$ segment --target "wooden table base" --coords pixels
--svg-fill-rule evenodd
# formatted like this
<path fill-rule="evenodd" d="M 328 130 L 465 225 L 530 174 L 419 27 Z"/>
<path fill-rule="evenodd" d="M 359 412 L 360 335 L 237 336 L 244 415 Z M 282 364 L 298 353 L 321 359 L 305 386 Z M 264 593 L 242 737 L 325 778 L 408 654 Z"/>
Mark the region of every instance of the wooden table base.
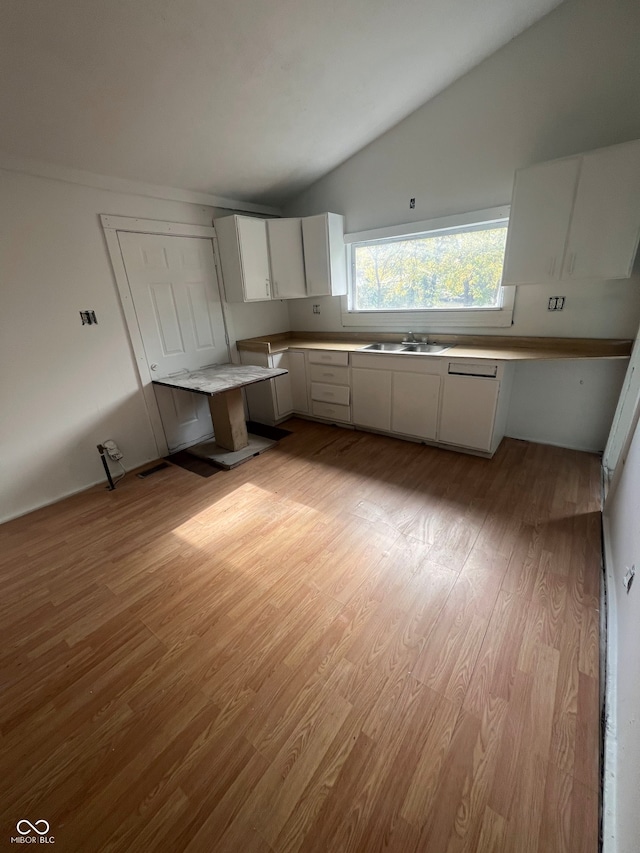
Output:
<path fill-rule="evenodd" d="M 247 447 L 249 442 L 246 426 L 242 392 L 240 388 L 234 388 L 218 395 L 209 397 L 208 401 L 213 424 L 214 434 L 217 445 L 227 450 L 237 451 Z"/>

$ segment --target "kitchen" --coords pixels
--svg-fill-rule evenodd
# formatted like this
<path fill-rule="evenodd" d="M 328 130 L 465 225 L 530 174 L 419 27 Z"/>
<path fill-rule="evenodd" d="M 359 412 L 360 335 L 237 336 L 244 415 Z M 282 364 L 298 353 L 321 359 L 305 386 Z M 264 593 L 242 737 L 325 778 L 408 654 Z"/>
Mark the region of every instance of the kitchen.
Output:
<path fill-rule="evenodd" d="M 2 156 L 2 230 L 9 240 L 1 258 L 3 282 L 2 345 L 6 364 L 12 364 L 12 377 L 5 377 L 2 476 L 2 519 L 11 519 L 97 483 L 103 478 L 95 445 L 109 434 L 119 442 L 131 469 L 153 461 L 158 456 L 98 215 L 107 214 L 207 226 L 233 212 L 261 217 L 305 217 L 334 211 L 345 217 L 345 232 L 356 233 L 502 206 L 510 201 L 515 170 L 640 139 L 636 4 L 622 2 L 604 11 L 599 3 L 567 1 L 332 172 L 277 208 L 266 201 L 228 203 L 228 198 L 139 184 L 125 177 L 106 178 L 64 165 L 43 164 L 35 148 Z M 625 373 L 625 357 L 581 359 L 522 359 L 514 367 L 506 436 L 602 452 Z M 512 325 L 496 331 L 502 337 L 633 341 L 640 322 L 640 283 L 636 270 L 629 279 L 518 285 Z M 296 333 L 345 334 L 341 297 L 320 296 L 310 299 L 228 304 L 230 338 L 234 342 Z M 356 329 L 364 344 L 392 336 L 400 340 L 410 331 L 442 340 L 445 331 L 404 324 L 401 328 Z M 618 837 L 634 838 L 633 801 L 625 781 L 618 791 L 625 809 Z M 98 326 L 80 327 L 77 311 L 95 308 Z M 622 598 L 624 625 L 633 625 L 634 593 Z M 635 493 L 623 474 L 619 493 L 627 502 Z M 549 298 L 567 297 L 562 311 L 548 311 Z M 619 556 L 621 568 L 634 562 L 632 546 L 624 544 L 630 555 Z M 624 744 L 633 764 L 636 734 Z M 445 334 L 459 336 L 472 331 L 452 325 Z M 633 700 L 634 677 L 620 682 Z M 630 511 L 622 505 L 613 527 Z M 629 772 L 621 767 L 621 779 L 629 780 Z M 387 354 L 371 354 L 379 363 Z M 624 664 L 633 673 L 633 657 Z"/>

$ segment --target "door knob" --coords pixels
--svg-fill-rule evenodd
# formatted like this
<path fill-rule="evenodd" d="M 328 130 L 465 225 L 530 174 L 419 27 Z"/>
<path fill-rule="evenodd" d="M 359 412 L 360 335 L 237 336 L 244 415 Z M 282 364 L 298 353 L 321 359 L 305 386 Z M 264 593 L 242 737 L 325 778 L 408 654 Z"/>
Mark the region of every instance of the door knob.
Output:
<path fill-rule="evenodd" d="M 152 363 L 150 366 L 150 368 L 152 371 L 156 371 L 158 366 L 156 363 Z"/>

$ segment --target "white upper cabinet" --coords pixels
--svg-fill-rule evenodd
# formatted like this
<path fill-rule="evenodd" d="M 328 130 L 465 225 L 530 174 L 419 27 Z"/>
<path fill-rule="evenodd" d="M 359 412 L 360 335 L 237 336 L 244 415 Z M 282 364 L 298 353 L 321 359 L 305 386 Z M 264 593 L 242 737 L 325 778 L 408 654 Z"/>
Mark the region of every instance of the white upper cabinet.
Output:
<path fill-rule="evenodd" d="M 604 149 L 583 155 L 582 163 L 569 235 L 563 278 L 578 279 L 596 278 L 605 280 L 630 277 L 637 248 L 640 231 L 640 140 Z"/>
<path fill-rule="evenodd" d="M 304 217 L 302 221 L 302 230 L 307 290 L 308 296 L 347 295 L 346 261 L 346 252 L 344 242 L 344 216 L 332 213 L 325 213 L 316 216 Z"/>
<path fill-rule="evenodd" d="M 503 279 L 505 285 L 543 283 L 560 277 L 579 170 L 580 158 L 576 157 L 535 166 L 516 172 L 508 232 Z"/>
<path fill-rule="evenodd" d="M 245 302 L 269 300 L 271 296 L 271 288 L 266 226 L 264 219 L 234 215 L 215 220 L 214 225 L 216 232 L 226 298 L 227 302 Z"/>
<path fill-rule="evenodd" d="M 299 218 L 288 218 L 286 219 L 274 219 L 266 221 L 271 270 L 272 290 L 273 298 L 278 299 L 302 297 L 307 296 L 301 222 Z"/>
<path fill-rule="evenodd" d="M 582 280 L 628 278 L 631 274 L 640 232 L 640 140 L 517 171 L 515 179 L 503 277 L 504 285 L 538 284 L 561 279 Z"/>

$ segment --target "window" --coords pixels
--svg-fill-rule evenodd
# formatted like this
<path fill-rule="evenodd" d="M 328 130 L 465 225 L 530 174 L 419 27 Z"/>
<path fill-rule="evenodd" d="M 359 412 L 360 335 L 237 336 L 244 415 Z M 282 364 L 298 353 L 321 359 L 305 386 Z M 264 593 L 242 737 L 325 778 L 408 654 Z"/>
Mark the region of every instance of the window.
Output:
<path fill-rule="evenodd" d="M 421 317 L 427 325 L 466 325 L 503 326 L 511 323 L 513 300 L 512 289 L 503 290 L 501 286 L 509 210 L 500 208 L 414 225 L 415 233 L 407 233 L 407 226 L 349 235 L 345 238 L 351 243 L 351 278 L 349 295 L 343 308 L 343 325 L 394 324 L 420 323 Z"/>

